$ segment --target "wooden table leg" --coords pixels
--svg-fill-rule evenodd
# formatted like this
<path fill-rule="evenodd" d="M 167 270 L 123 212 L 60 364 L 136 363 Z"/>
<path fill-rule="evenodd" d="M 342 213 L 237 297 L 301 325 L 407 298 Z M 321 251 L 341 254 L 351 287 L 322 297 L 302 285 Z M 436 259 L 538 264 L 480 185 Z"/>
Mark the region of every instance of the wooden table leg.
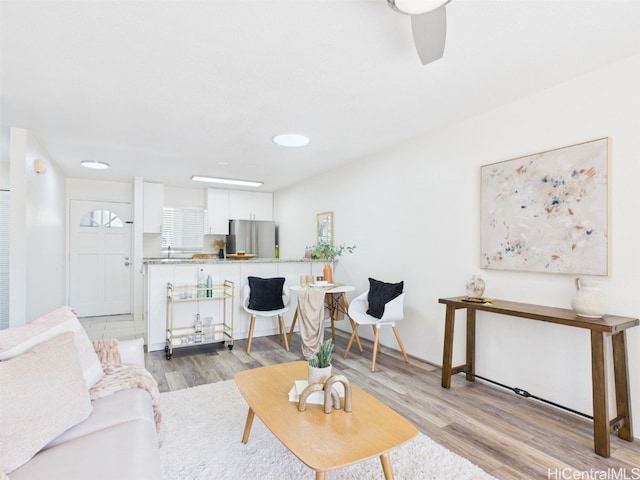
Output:
<path fill-rule="evenodd" d="M 443 352 L 442 373 L 442 377 L 441 384 L 443 388 L 450 388 L 451 384 L 452 364 L 453 343 L 455 316 L 455 307 L 447 304 L 446 308 Z"/>
<path fill-rule="evenodd" d="M 252 423 L 255 415 L 255 412 L 249 407 L 246 421 L 242 439 L 242 443 L 245 444 L 248 442 L 250 431 L 252 427 Z"/>
<path fill-rule="evenodd" d="M 336 314 L 338 307 L 337 302 L 339 301 L 334 296 L 334 294 L 328 293 L 325 296 L 325 305 L 329 310 L 331 329 L 332 335 L 332 339 L 335 343 L 335 328 Z"/>
<path fill-rule="evenodd" d="M 591 329 L 592 380 L 593 411 L 594 435 L 594 451 L 599 455 L 606 457 L 610 457 L 610 443 L 608 413 L 607 403 L 605 357 L 604 345 L 605 333 Z"/>
<path fill-rule="evenodd" d="M 359 337 L 357 333 L 357 325 L 353 319 L 348 315 L 349 303 L 347 298 L 346 293 L 343 292 L 341 296 L 342 302 L 344 309 L 344 311 L 348 318 L 351 324 L 352 332 L 355 332 L 355 337 L 358 347 L 360 353 L 363 353 L 363 348 Z"/>
<path fill-rule="evenodd" d="M 316 471 L 316 480 L 326 480 L 327 478 L 327 472 L 321 471 Z"/>
<path fill-rule="evenodd" d="M 353 330 L 352 335 L 351 335 L 344 353 L 343 358 L 347 358 L 349 352 L 353 342 L 354 338 L 358 336 L 357 332 L 358 326 L 355 322 L 352 325 Z"/>
<path fill-rule="evenodd" d="M 624 330 L 612 336 L 614 377 L 615 383 L 616 400 L 617 418 L 623 418 L 623 423 L 618 432 L 618 436 L 623 439 L 629 441 L 633 440 L 630 393 L 629 392 L 629 386 L 625 331 Z"/>
<path fill-rule="evenodd" d="M 385 480 L 393 480 L 394 478 L 391 462 L 389 455 L 389 453 L 388 452 L 383 454 L 379 457 L 381 462 Z"/>
<path fill-rule="evenodd" d="M 475 349 L 476 327 L 476 309 L 467 309 L 466 342 L 466 358 L 467 370 L 470 374 L 466 374 L 466 381 L 475 381 L 475 375 L 471 375 L 475 373 Z"/>
<path fill-rule="evenodd" d="M 287 351 L 289 351 L 289 347 L 288 336 L 286 332 L 286 329 L 284 320 L 284 316 L 282 314 L 278 315 L 279 326 L 279 330 L 283 338 L 285 345 Z"/>
<path fill-rule="evenodd" d="M 299 311 L 299 306 L 297 306 L 295 311 L 292 323 L 290 327 L 290 331 L 288 335 L 288 341 L 290 344 L 292 336 L 294 332 L 295 325 L 298 317 Z"/>

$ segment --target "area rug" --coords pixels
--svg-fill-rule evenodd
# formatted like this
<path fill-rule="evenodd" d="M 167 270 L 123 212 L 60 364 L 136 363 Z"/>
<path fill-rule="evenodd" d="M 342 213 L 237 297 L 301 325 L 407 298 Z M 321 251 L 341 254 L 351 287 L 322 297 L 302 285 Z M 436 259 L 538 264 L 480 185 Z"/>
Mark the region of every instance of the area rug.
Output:
<path fill-rule="evenodd" d="M 297 480 L 315 478 L 315 474 L 284 447 L 256 416 L 248 443 L 241 443 L 248 407 L 232 380 L 221 382 L 161 394 L 161 404 L 163 419 L 160 435 L 162 444 L 160 449 L 163 480 L 259 479 Z M 476 480 L 493 478 L 472 463 L 441 446 L 420 433 L 416 438 L 390 453 L 395 478 L 399 480 L 435 479 L 440 480 Z M 375 458 L 341 469 L 330 472 L 327 477 L 332 480 L 384 479 L 379 459 Z"/>

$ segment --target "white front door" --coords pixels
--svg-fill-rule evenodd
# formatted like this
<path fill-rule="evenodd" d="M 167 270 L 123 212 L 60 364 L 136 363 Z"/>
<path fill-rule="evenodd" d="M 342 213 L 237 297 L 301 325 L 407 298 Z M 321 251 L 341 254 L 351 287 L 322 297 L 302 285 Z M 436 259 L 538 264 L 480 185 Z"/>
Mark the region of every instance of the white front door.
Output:
<path fill-rule="evenodd" d="M 79 317 L 124 314 L 131 313 L 131 288 L 132 280 L 131 257 L 131 204 L 127 203 L 103 202 L 70 200 L 70 234 L 69 238 L 70 250 L 69 280 L 70 284 L 70 306 L 75 309 Z"/>

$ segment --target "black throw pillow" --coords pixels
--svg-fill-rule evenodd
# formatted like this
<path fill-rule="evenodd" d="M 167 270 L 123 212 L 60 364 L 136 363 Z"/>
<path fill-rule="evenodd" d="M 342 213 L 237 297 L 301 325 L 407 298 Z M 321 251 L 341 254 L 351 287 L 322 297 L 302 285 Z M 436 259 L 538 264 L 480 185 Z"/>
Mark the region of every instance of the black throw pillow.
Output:
<path fill-rule="evenodd" d="M 369 289 L 368 298 L 369 308 L 366 313 L 376 318 L 381 319 L 384 313 L 385 304 L 397 297 L 403 292 L 403 281 L 395 283 L 382 282 L 369 277 L 370 288 Z"/>
<path fill-rule="evenodd" d="M 282 297 L 285 278 L 281 277 L 273 278 L 262 278 L 249 276 L 248 281 L 250 289 L 248 308 L 253 310 L 262 311 L 268 311 L 282 309 L 284 306 Z"/>

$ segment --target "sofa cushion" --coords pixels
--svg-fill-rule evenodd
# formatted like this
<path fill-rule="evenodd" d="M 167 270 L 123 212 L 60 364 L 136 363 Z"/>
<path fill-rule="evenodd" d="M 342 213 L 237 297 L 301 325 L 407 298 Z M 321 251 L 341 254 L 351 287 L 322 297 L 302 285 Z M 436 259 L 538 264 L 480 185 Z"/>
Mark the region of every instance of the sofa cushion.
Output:
<path fill-rule="evenodd" d="M 59 480 L 114 480 L 118 479 L 161 480 L 160 459 L 157 436 L 153 423 L 145 420 L 133 420 L 98 431 L 91 434 L 58 445 L 40 452 L 27 463 L 10 474 L 11 480 L 32 480 L 36 479 Z"/>
<path fill-rule="evenodd" d="M 384 316 L 385 304 L 397 297 L 403 292 L 403 281 L 396 283 L 391 283 L 379 281 L 369 277 L 370 287 L 368 297 L 368 309 L 366 313 L 376 318 L 380 319 Z"/>
<path fill-rule="evenodd" d="M 24 353 L 9 360 L 0 362 L 0 423 L 0 463 L 8 474 L 28 461 L 49 442 L 71 427 L 85 420 L 91 412 L 92 408 L 89 395 L 79 363 L 73 332 L 64 332 L 58 336 L 40 343 Z"/>
<path fill-rule="evenodd" d="M 72 331 L 74 335 L 76 350 L 83 372 L 87 388 L 93 386 L 104 374 L 102 367 L 91 342 L 71 307 L 64 306 L 56 309 L 23 326 L 0 330 L 0 361 L 7 360 L 23 353 L 34 346 L 44 341 L 52 338 L 63 332 Z"/>
<path fill-rule="evenodd" d="M 154 414 L 148 391 L 138 388 L 133 388 L 113 393 L 108 396 L 91 401 L 93 410 L 87 419 L 64 432 L 46 445 L 44 449 L 51 448 L 63 443 L 77 439 L 114 426 L 135 420 L 145 420 L 155 427 Z"/>

